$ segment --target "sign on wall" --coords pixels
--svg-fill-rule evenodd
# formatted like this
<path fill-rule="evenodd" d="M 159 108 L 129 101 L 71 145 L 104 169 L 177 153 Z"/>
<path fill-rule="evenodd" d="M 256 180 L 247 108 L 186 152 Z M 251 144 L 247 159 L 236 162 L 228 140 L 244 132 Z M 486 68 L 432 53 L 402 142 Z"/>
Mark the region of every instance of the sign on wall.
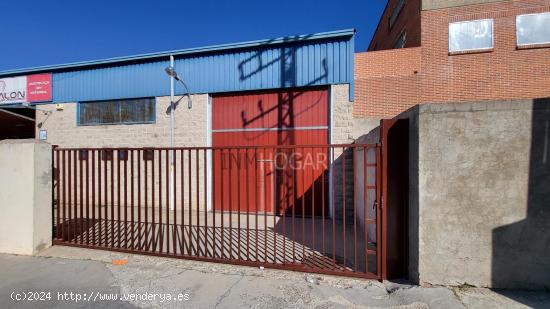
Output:
<path fill-rule="evenodd" d="M 47 140 L 47 130 L 43 129 L 40 129 L 39 132 L 39 140 Z"/>
<path fill-rule="evenodd" d="M 45 74 L 38 74 L 0 79 L 0 105 L 4 104 L 52 101 L 51 73 L 47 73 Z"/>

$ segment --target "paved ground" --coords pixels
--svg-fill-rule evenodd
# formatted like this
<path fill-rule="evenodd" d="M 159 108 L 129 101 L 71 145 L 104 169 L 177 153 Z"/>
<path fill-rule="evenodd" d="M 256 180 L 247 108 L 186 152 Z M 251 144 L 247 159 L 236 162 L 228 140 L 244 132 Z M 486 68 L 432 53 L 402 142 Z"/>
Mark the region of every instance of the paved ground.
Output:
<path fill-rule="evenodd" d="M 123 308 L 146 307 L 187 308 L 491 308 L 550 308 L 550 292 L 496 291 L 472 288 L 448 288 L 440 287 L 426 288 L 401 284 L 306 274 L 293 272 L 198 262 L 176 259 L 123 254 L 104 251 L 54 246 L 36 257 L 0 255 L 0 302 L 2 308 Z M 112 264 L 114 260 L 129 261 L 123 265 Z M 107 297 L 118 298 L 117 300 L 102 300 Z M 26 300 L 12 300 L 26 297 Z"/>
<path fill-rule="evenodd" d="M 375 239 L 365 243 L 367 230 L 350 222 L 344 226 L 340 220 L 333 221 L 307 218 L 296 218 L 292 226 L 292 218 L 259 215 L 215 214 L 202 212 L 198 214 L 194 213 L 190 216 L 192 221 L 184 225 L 179 224 L 181 218 L 172 213 L 170 219 L 171 224 L 166 224 L 166 212 L 162 220 L 158 220 L 158 213 L 154 224 L 149 223 L 145 224 L 133 221 L 73 219 L 55 228 L 60 233 L 56 236 L 66 242 L 80 244 L 88 244 L 92 247 L 109 247 L 132 248 L 136 250 L 161 252 L 167 255 L 172 254 L 215 258 L 251 260 L 255 262 L 277 264 L 290 263 L 314 267 L 322 266 L 343 271 L 351 271 L 366 272 L 367 268 L 372 273 L 376 273 L 376 246 Z M 369 224 L 369 235 L 373 235 L 373 224 Z M 368 245 L 368 259 L 364 256 Z M 173 224 L 175 217 L 177 224 Z"/>

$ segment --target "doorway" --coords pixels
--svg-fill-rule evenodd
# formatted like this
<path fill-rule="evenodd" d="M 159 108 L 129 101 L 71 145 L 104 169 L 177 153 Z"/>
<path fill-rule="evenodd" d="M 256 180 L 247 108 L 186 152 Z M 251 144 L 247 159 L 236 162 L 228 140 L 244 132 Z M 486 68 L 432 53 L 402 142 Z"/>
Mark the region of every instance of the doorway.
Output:
<path fill-rule="evenodd" d="M 385 233 L 383 237 L 386 241 L 385 252 L 385 272 L 388 279 L 408 278 L 408 230 L 409 180 L 409 119 L 392 119 L 381 121 L 381 135 L 383 159 L 384 191 L 383 200 L 386 200 Z"/>
<path fill-rule="evenodd" d="M 35 139 L 35 110 L 31 109 L 14 107 L 0 107 L 0 140 L 9 139 Z"/>

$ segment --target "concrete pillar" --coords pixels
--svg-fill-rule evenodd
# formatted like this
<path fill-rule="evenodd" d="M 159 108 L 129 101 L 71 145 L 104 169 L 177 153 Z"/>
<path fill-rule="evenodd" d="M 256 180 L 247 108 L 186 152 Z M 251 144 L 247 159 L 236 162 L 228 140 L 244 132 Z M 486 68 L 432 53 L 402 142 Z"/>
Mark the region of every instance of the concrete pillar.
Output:
<path fill-rule="evenodd" d="M 46 143 L 31 139 L 23 140 L 8 140 L 0 141 L 0 253 L 24 254 L 30 255 L 50 246 L 52 238 L 52 194 L 51 146 Z"/>

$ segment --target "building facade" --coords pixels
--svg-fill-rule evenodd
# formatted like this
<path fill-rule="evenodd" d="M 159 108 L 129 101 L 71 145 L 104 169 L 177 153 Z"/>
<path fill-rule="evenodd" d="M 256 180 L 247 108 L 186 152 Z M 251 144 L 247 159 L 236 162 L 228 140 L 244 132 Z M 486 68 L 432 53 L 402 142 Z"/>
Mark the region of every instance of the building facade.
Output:
<path fill-rule="evenodd" d="M 388 0 L 374 35 L 369 45 L 369 51 L 385 50 L 420 46 L 420 7 L 421 1 L 393 0 Z"/>
<path fill-rule="evenodd" d="M 12 71 L 0 73 L 0 125 L 10 129 L 0 131 L 0 140 L 11 138 L 36 138 L 62 148 L 93 149 L 165 148 L 170 146 L 172 129 L 170 110 L 170 78 L 164 70 L 174 61 L 173 67 L 190 89 L 190 95 L 180 83 L 175 84 L 174 147 L 265 147 L 261 155 L 273 155 L 265 149 L 277 146 L 347 144 L 352 143 L 354 79 L 354 29 L 323 33 L 183 50 Z M 197 170 L 189 179 L 194 185 L 206 170 L 213 184 L 202 185 L 195 185 L 187 191 L 202 196 L 226 175 L 213 172 L 215 164 L 219 168 L 226 160 L 211 153 L 206 157 L 192 158 Z M 262 187 L 272 204 L 262 205 L 264 211 L 275 212 L 275 185 L 284 185 L 284 177 L 275 177 L 269 168 L 265 168 L 258 177 L 272 182 Z M 335 198 L 342 199 L 340 169 L 334 172 Z M 326 149 L 306 150 L 313 158 L 326 153 Z M 111 149 L 101 154 L 102 160 L 114 161 Z M 160 168 L 164 159 L 153 155 L 151 163 Z M 316 171 L 318 177 L 327 172 L 329 163 Z M 338 160 L 342 152 L 341 148 L 333 151 L 334 159 Z M 315 180 L 306 179 L 302 189 L 310 187 Z M 225 190 L 215 198 L 226 198 L 229 191 Z M 123 157 L 115 161 L 127 160 L 124 150 L 119 150 Z M 174 192 L 179 196 L 184 188 L 177 187 Z M 161 196 L 156 194 L 154 201 L 159 204 Z M 185 196 L 181 202 L 192 201 L 191 197 Z M 184 171 L 177 171 L 175 177 L 179 179 Z M 161 188 L 161 180 L 155 179 L 155 185 Z M 186 164 L 191 165 L 190 157 L 185 157 Z M 88 160 L 74 157 L 73 162 Z M 257 157 L 260 162 L 273 160 Z"/>
<path fill-rule="evenodd" d="M 420 27 L 420 46 L 406 45 L 404 49 L 397 49 L 392 47 L 375 49 L 372 43 L 368 52 L 356 53 L 356 98 L 354 113 L 355 118 L 370 118 L 391 117 L 417 104 L 426 103 L 461 102 L 473 101 L 542 98 L 550 96 L 550 31 L 550 0 L 498 1 L 490 0 L 452 1 L 406 1 L 397 19 L 405 19 L 396 22 L 415 29 Z M 384 41 L 389 43 L 395 40 L 394 34 L 385 32 L 384 27 L 380 26 L 373 39 L 373 43 Z M 394 1 L 390 1 L 379 24 L 388 24 Z M 409 13 L 408 6 L 419 9 L 415 14 Z M 406 21 L 414 21 L 420 17 L 420 24 Z"/>
<path fill-rule="evenodd" d="M 323 143 L 348 143 L 348 122 L 351 118 L 353 95 L 354 29 L 325 33 L 191 49 L 45 67 L 0 72 L 0 81 L 7 86 L 3 93 L 24 94 L 25 89 L 13 91 L 20 84 L 37 76 L 46 78 L 41 82 L 50 83 L 45 99 L 39 100 L 12 97 L 0 101 L 2 122 L 10 121 L 10 127 L 23 127 L 27 131 L 0 138 L 36 136 L 52 144 L 64 147 L 153 147 L 168 146 L 169 134 L 170 79 L 163 70 L 170 65 L 170 55 L 175 58 L 174 66 L 191 91 L 192 108 L 187 108 L 187 98 L 175 110 L 175 146 L 212 146 L 213 135 L 229 134 L 228 130 L 246 131 L 263 129 L 275 132 L 287 130 L 299 132 L 306 131 L 317 137 L 317 131 L 322 131 Z M 224 115 L 213 113 L 214 106 L 223 97 L 232 96 L 246 115 L 235 113 Z M 303 108 L 312 105 L 320 104 L 315 112 L 325 115 L 321 123 L 307 122 L 296 129 L 294 123 L 302 118 L 316 118 L 313 113 L 307 111 L 299 116 L 288 113 L 281 115 L 283 111 Z M 262 110 L 262 106 L 247 106 L 246 99 L 252 93 L 256 94 L 258 100 L 275 97 L 276 102 L 271 102 L 270 110 Z M 223 127 L 224 132 L 212 133 L 213 126 L 228 117 L 238 117 L 229 122 L 232 127 Z M 187 93 L 185 89 L 176 83 L 176 100 Z M 36 112 L 23 107 L 30 102 Z M 34 118 L 34 129 L 28 132 Z M 234 140 L 235 145 L 246 142 Z M 300 97 L 297 101 L 289 98 Z"/>
<path fill-rule="evenodd" d="M 259 266 L 308 270 L 370 278 L 382 278 L 381 264 L 382 252 L 379 218 L 381 213 L 376 202 L 380 145 L 353 145 L 354 47 L 355 29 L 331 32 L 53 66 L 0 72 L 0 109 L 11 109 L 1 115 L 31 122 L 35 131 L 32 135 L 53 145 L 51 166 L 54 243 L 73 245 L 86 237 L 88 246 L 111 249 L 131 246 L 133 251 Z M 170 94 L 176 76 L 188 86 L 175 83 L 175 109 Z M 34 116 L 23 119 L 20 110 L 34 110 Z M 363 199 L 360 213 L 357 208 L 357 199 Z M 362 157 L 362 169 L 354 168 Z M 128 237 L 128 226 L 136 237 Z M 175 148 L 170 146 L 173 132 Z"/>

